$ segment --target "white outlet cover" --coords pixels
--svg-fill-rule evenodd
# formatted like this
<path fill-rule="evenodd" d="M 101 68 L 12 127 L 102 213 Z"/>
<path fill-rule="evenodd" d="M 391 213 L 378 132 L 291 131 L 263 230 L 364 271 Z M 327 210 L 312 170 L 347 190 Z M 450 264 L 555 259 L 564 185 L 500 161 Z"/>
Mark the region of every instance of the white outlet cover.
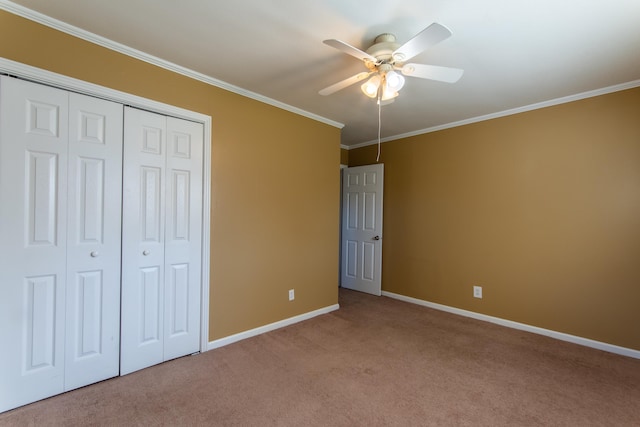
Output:
<path fill-rule="evenodd" d="M 289 301 L 291 301 L 295 299 L 295 293 L 293 289 L 292 289 L 290 290 L 289 291 Z"/>
<path fill-rule="evenodd" d="M 482 298 L 482 287 L 480 286 L 474 286 L 473 289 L 473 296 L 476 298 Z"/>

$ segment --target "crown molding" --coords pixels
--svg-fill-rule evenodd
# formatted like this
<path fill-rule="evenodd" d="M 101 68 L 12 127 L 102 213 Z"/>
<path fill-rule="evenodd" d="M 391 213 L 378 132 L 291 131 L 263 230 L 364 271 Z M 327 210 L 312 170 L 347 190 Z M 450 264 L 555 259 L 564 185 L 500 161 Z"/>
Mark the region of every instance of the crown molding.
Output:
<path fill-rule="evenodd" d="M 0 9 L 49 27 L 89 42 L 148 63 L 176 73 L 240 95 L 320 122 L 342 129 L 344 124 L 301 109 L 244 89 L 154 56 L 92 33 L 6 0 L 0 0 Z"/>
<path fill-rule="evenodd" d="M 614 85 L 603 88 L 580 93 L 524 106 L 485 115 L 458 121 L 410 132 L 382 138 L 380 141 L 382 143 L 452 128 L 507 116 L 526 112 L 585 99 L 599 96 L 630 89 L 640 87 L 640 80 L 635 80 L 630 82 Z M 347 146 L 347 150 L 378 144 L 378 139 Z"/>
<path fill-rule="evenodd" d="M 263 103 L 342 129 L 345 125 L 341 123 L 241 88 L 220 80 L 170 62 L 103 37 L 76 27 L 9 1 L 5 0 L 0 0 L 0 9 L 52 28 L 95 44 L 156 66 Z M 640 79 L 629 82 L 589 91 L 489 114 L 391 136 L 380 139 L 382 143 L 480 122 L 548 107 L 634 88 L 640 86 Z M 351 145 L 341 144 L 341 148 L 349 150 L 377 144 L 377 139 Z"/>

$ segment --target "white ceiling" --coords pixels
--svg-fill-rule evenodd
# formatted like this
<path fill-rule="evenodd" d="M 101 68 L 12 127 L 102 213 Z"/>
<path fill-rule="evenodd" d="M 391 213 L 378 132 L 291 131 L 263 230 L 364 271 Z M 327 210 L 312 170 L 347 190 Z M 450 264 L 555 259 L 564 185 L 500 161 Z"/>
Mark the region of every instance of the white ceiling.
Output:
<path fill-rule="evenodd" d="M 342 131 L 342 143 L 352 146 L 377 140 L 378 116 L 375 101 L 365 97 L 357 84 L 329 96 L 319 96 L 318 90 L 366 69 L 361 62 L 322 43 L 325 39 L 335 38 L 365 50 L 379 33 L 393 32 L 401 44 L 435 21 L 447 26 L 453 33 L 451 37 L 414 58 L 413 62 L 461 68 L 466 72 L 458 83 L 450 84 L 409 77 L 396 102 L 382 108 L 382 135 L 385 139 L 581 93 L 640 80 L 640 0 L 367 0 L 185 0 L 14 0 L 17 4 L 111 40 L 232 85 L 345 125 Z"/>

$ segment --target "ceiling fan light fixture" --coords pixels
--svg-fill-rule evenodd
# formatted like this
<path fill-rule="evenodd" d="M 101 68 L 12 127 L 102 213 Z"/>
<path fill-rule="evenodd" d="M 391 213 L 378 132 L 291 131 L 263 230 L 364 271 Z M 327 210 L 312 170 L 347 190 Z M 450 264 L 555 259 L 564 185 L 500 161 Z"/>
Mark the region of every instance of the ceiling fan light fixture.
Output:
<path fill-rule="evenodd" d="M 395 71 L 388 71 L 385 76 L 386 86 L 396 92 L 400 90 L 404 86 L 405 80 L 403 76 Z"/>
<path fill-rule="evenodd" d="M 380 100 L 385 101 L 390 100 L 398 96 L 398 92 L 394 90 L 387 85 L 386 84 L 383 88 Z"/>
<path fill-rule="evenodd" d="M 381 80 L 379 75 L 375 75 L 362 85 L 361 84 L 361 89 L 363 93 L 367 96 L 371 98 L 376 98 L 377 96 L 381 81 Z"/>
<path fill-rule="evenodd" d="M 389 33 L 380 34 L 366 51 L 361 50 L 337 39 L 324 40 L 325 44 L 363 61 L 367 70 L 343 80 L 319 91 L 319 95 L 328 95 L 347 87 L 372 75 L 368 82 L 361 85 L 362 92 L 370 98 L 379 100 L 384 96 L 392 101 L 399 91 L 405 83 L 405 76 L 432 80 L 450 83 L 455 83 L 462 77 L 463 70 L 454 68 L 415 63 L 406 64 L 404 63 L 427 49 L 451 36 L 451 31 L 443 25 L 434 22 L 401 46 L 397 43 L 394 35 Z"/>

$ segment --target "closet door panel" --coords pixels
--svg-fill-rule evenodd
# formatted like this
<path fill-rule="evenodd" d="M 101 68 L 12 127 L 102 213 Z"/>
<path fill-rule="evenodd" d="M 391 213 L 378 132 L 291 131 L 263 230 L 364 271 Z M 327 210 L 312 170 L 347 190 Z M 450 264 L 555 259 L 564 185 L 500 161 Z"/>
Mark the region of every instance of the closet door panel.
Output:
<path fill-rule="evenodd" d="M 165 361 L 199 351 L 201 272 L 202 170 L 203 132 L 202 124 L 175 118 L 167 117 L 167 207 L 166 218 L 165 271 L 166 280 L 165 297 Z"/>
<path fill-rule="evenodd" d="M 69 178 L 67 252 L 67 272 L 68 276 L 67 297 L 66 352 L 65 391 L 119 375 L 120 303 L 121 211 L 122 155 L 123 127 L 123 105 L 73 93 L 70 95 L 69 134 Z"/>
<path fill-rule="evenodd" d="M 125 106 L 125 130 L 123 192 L 122 257 L 121 374 L 126 374 L 163 361 L 164 297 L 165 256 L 164 252 L 165 228 L 165 191 L 166 117 Z"/>
<path fill-rule="evenodd" d="M 2 276 L 0 283 L 0 367 L 0 412 L 62 392 L 64 384 L 64 332 L 65 319 L 67 187 L 68 94 L 64 91 L 3 76 L 0 79 L 0 234 L 0 269 Z"/>

